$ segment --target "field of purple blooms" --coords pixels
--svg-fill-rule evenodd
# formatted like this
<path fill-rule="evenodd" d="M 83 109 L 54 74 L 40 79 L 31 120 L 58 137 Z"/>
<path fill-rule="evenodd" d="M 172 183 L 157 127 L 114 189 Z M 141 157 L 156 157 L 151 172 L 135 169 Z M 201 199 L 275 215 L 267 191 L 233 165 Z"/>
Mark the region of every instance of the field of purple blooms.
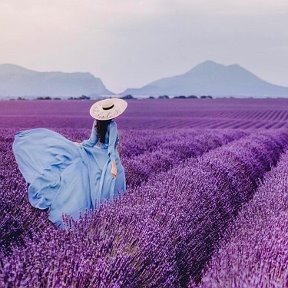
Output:
<path fill-rule="evenodd" d="M 117 118 L 119 138 L 118 149 L 126 175 L 127 191 L 111 202 L 104 202 L 99 210 L 87 213 L 77 222 L 64 218 L 72 229 L 59 231 L 49 220 L 47 213 L 31 206 L 28 200 L 26 183 L 17 166 L 12 151 L 12 143 L 16 131 L 37 127 L 46 127 L 56 131 L 73 141 L 82 141 L 90 136 L 91 117 L 87 113 L 92 101 L 46 101 L 47 109 L 42 111 L 44 101 L 0 101 L 0 261 L 0 287 L 149 287 L 227 288 L 246 287 L 288 287 L 288 99 L 233 99 L 145 100 L 129 100 L 127 112 Z"/>
<path fill-rule="evenodd" d="M 265 175 L 263 183 L 259 186 L 254 195 L 252 200 L 243 206 L 235 222 L 231 224 L 225 233 L 224 240 L 218 244 L 218 250 L 213 257 L 212 261 L 206 269 L 202 282 L 199 288 L 216 287 L 288 287 L 288 257 L 287 253 L 288 225 L 288 151 L 282 154 L 276 167 L 274 167 Z"/>

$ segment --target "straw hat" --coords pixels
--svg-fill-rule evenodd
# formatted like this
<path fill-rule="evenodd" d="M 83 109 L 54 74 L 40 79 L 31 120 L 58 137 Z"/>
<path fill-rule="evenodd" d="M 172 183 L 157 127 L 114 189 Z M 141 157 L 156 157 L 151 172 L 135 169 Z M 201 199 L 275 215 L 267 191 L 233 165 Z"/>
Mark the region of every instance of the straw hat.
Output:
<path fill-rule="evenodd" d="M 94 118 L 98 120 L 108 120 L 114 118 L 118 116 L 124 112 L 128 105 L 127 101 L 124 100 L 119 98 L 110 98 L 106 99 L 100 100 L 94 103 L 90 108 L 90 115 Z"/>

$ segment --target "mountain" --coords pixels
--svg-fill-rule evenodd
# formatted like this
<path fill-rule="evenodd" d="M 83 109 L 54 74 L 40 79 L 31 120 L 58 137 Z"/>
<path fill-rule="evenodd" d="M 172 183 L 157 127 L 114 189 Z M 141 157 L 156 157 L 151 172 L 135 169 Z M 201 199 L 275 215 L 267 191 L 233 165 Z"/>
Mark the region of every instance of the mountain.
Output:
<path fill-rule="evenodd" d="M 183 74 L 154 81 L 140 88 L 130 88 L 125 90 L 122 94 L 129 94 L 137 96 L 148 95 L 154 96 L 165 95 L 171 96 L 182 95 L 195 95 L 199 96 L 204 95 L 208 95 L 221 97 L 225 96 L 248 97 L 288 97 L 288 87 L 279 86 L 266 82 L 242 67 L 236 64 L 226 66 L 210 60 L 208 60 L 195 66 L 195 67 Z"/>
<path fill-rule="evenodd" d="M 35 98 L 39 96 L 62 97 L 60 98 L 77 97 L 84 95 L 88 96 L 91 95 L 93 99 L 98 95 L 110 95 L 114 93 L 106 89 L 101 79 L 95 77 L 90 73 L 77 72 L 73 73 L 55 72 L 40 72 L 28 69 L 17 65 L 9 64 L 0 64 L 0 98 L 11 98 L 20 96 L 26 98 Z"/>

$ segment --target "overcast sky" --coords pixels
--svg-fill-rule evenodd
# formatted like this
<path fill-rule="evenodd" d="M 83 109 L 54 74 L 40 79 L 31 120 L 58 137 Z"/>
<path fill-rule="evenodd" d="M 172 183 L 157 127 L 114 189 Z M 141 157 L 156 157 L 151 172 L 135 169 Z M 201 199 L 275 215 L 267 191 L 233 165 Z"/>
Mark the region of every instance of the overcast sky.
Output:
<path fill-rule="evenodd" d="M 282 0 L 125 0 L 0 0 L 0 63 L 9 63 L 16 64 L 39 71 L 89 72 L 102 79 L 106 87 L 114 92 L 119 93 L 126 88 L 137 88 L 157 79 L 184 73 L 203 61 L 210 60 L 226 65 L 237 63 L 267 81 L 276 84 L 288 86 L 288 28 L 288 0 Z"/>

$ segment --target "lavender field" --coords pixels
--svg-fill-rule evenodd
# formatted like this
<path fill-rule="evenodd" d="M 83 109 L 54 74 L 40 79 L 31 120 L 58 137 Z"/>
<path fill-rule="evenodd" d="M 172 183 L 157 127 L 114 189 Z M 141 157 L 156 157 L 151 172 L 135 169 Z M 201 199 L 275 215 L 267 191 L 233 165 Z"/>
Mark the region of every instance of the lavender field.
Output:
<path fill-rule="evenodd" d="M 70 230 L 57 230 L 48 219 L 47 212 L 33 208 L 28 201 L 26 183 L 17 166 L 12 151 L 12 142 L 16 131 L 37 127 L 45 127 L 57 131 L 72 141 L 81 141 L 89 137 L 92 119 L 88 112 L 93 101 L 0 101 L 0 108 L 0 203 L 0 287 L 138 287 L 186 287 L 191 288 L 222 287 L 288 287 L 288 99 L 144 99 L 140 100 L 128 100 L 128 109 L 117 118 L 119 137 L 118 149 L 126 175 L 127 191 L 112 202 L 104 202 L 99 210 L 85 214 L 77 223 L 66 217 Z"/>

